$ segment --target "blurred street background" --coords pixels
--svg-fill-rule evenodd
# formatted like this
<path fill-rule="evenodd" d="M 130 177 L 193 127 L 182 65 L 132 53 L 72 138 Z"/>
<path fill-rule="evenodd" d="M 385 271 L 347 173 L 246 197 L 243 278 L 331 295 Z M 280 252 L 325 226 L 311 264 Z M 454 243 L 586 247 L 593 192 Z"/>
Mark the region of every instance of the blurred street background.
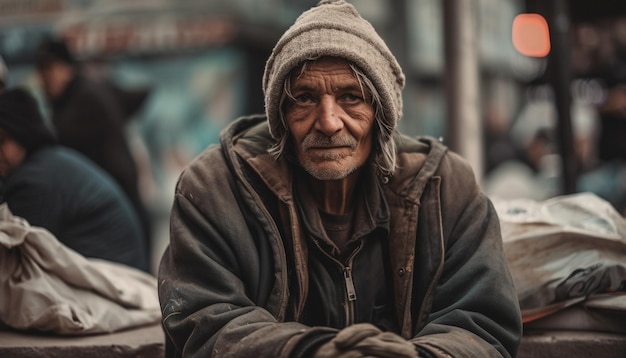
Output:
<path fill-rule="evenodd" d="M 626 5 L 613 1 L 539 0 L 352 0 L 353 5 L 372 23 L 396 55 L 407 76 L 404 116 L 399 129 L 407 135 L 434 135 L 468 159 L 486 193 L 502 199 L 524 198 L 539 200 L 585 190 L 599 195 L 624 214 L 626 205 Z M 34 68 L 35 51 L 41 39 L 54 34 L 65 38 L 90 77 L 111 80 L 126 88 L 148 88 L 149 96 L 128 127 L 128 135 L 140 172 L 142 193 L 154 225 L 153 260 L 154 269 L 169 238 L 168 224 L 175 183 L 182 169 L 207 146 L 218 142 L 220 130 L 239 115 L 263 112 L 262 75 L 265 62 L 278 38 L 301 12 L 318 3 L 313 0 L 0 0 L 0 54 L 8 69 L 8 87 L 27 86 L 40 96 L 42 110 L 48 113 Z"/>

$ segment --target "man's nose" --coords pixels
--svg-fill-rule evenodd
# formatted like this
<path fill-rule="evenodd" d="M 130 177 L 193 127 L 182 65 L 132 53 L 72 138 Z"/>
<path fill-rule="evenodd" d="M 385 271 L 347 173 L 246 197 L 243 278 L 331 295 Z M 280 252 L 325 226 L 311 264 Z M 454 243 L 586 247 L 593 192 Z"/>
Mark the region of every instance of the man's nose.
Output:
<path fill-rule="evenodd" d="M 316 119 L 315 128 L 326 135 L 331 136 L 339 131 L 343 128 L 344 124 L 340 117 L 341 109 L 337 104 L 333 96 L 322 96 L 318 108 L 318 118 Z"/>

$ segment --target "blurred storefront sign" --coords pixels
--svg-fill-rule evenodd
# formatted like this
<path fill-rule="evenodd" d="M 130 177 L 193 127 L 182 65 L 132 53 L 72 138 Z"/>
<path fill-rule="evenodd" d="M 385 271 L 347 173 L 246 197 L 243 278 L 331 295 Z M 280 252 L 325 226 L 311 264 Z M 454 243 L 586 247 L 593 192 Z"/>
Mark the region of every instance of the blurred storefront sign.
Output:
<path fill-rule="evenodd" d="M 46 15 L 58 13 L 66 9 L 66 5 L 64 0 L 0 0 L 0 18 L 20 16 L 27 16 Z"/>
<path fill-rule="evenodd" d="M 31 22 L 44 21 L 48 21 L 52 18 L 56 18 L 62 14 L 77 13 L 85 11 L 91 8 L 98 3 L 105 3 L 101 0 L 0 0 L 0 25 L 24 25 Z M 104 0 L 110 4 L 119 0 Z"/>
<path fill-rule="evenodd" d="M 175 50 L 196 49 L 223 45 L 229 43 L 236 35 L 236 27 L 233 21 L 227 18 L 208 16 L 185 17 L 181 16 L 165 16 L 160 18 L 144 17 L 139 20 L 133 19 L 118 19 L 91 21 L 85 21 L 59 29 L 58 32 L 67 39 L 70 45 L 79 57 L 149 54 L 157 54 Z"/>
<path fill-rule="evenodd" d="M 201 7 L 186 8 L 174 6 L 154 5 L 158 1 L 164 4 L 164 0 L 150 0 L 139 3 L 131 2 L 121 3 L 116 0 L 105 2 L 97 0 L 0 0 L 0 54 L 11 64 L 32 62 L 36 45 L 44 37 L 53 34 L 66 38 L 77 56 L 82 59 L 115 57 L 121 55 L 157 55 L 175 51 L 212 48 L 229 43 L 237 36 L 237 27 L 233 18 Z"/>

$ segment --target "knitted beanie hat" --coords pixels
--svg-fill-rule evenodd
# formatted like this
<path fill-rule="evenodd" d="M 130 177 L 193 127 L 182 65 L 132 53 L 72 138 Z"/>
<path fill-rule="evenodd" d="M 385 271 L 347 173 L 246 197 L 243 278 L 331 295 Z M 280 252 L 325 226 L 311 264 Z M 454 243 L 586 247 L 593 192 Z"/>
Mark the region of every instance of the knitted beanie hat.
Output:
<path fill-rule="evenodd" d="M 75 65 L 77 62 L 64 39 L 53 37 L 48 37 L 41 40 L 36 51 L 36 66 L 39 68 L 43 68 L 54 62 L 62 62 L 71 65 Z"/>
<path fill-rule="evenodd" d="M 40 147 L 56 143 L 56 139 L 53 133 L 46 125 L 41 114 L 37 101 L 26 89 L 16 88 L 3 92 L 0 96 L 0 128 L 4 129 L 30 152 Z"/>
<path fill-rule="evenodd" d="M 275 46 L 266 64 L 263 80 L 263 89 L 265 100 L 265 109 L 268 119 L 272 136 L 276 139 L 280 138 L 287 130 L 279 119 L 279 107 L 285 79 L 293 69 L 306 60 L 327 56 L 343 58 L 356 64 L 370 78 L 381 98 L 386 127 L 392 132 L 402 115 L 402 92 L 405 82 L 405 77 L 397 61 L 384 42 L 369 22 L 361 17 L 354 7 L 343 0 L 322 0 L 316 6 L 301 14 L 293 25 L 284 33 Z M 390 137 L 392 133 L 385 133 Z"/>

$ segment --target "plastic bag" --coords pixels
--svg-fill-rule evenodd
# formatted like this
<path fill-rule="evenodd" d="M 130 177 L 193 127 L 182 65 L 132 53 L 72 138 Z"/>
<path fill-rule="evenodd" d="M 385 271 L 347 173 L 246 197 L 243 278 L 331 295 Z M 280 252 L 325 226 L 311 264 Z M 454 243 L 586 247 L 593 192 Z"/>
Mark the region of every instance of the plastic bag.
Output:
<path fill-rule="evenodd" d="M 504 201 L 492 199 L 501 223 L 505 251 L 516 287 L 524 322 L 529 322 L 557 312 L 572 305 L 587 301 L 599 294 L 613 294 L 611 305 L 604 304 L 604 308 L 626 312 L 626 220 L 607 202 L 593 194 L 582 193 L 573 195 L 556 197 L 545 201 L 519 200 Z"/>
<path fill-rule="evenodd" d="M 50 232 L 42 228 L 30 226 L 26 220 L 12 215 L 6 204 L 1 204 L 0 212 L 0 322 L 14 329 L 44 331 L 67 335 L 74 335 L 112 332 L 128 328 L 159 322 L 161 317 L 158 300 L 156 278 L 132 267 L 96 259 L 88 259 L 60 243 Z"/>

